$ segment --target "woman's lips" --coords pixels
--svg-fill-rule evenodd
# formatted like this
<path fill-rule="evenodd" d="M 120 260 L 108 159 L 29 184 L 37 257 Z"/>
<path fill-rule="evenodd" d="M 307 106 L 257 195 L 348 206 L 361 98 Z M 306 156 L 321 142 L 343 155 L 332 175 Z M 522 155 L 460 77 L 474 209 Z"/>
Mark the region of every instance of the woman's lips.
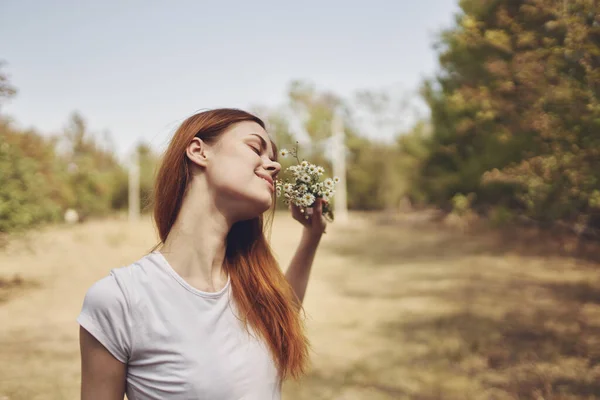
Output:
<path fill-rule="evenodd" d="M 271 191 L 274 191 L 274 185 L 266 179 L 262 177 L 259 176 L 259 178 L 268 184 Z"/>

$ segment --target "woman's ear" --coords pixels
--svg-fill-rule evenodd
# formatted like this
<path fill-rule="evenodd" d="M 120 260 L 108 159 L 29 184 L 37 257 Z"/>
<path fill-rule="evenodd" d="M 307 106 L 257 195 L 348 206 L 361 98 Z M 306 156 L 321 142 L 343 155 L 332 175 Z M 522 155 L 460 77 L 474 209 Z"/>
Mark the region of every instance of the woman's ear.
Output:
<path fill-rule="evenodd" d="M 186 150 L 186 154 L 189 159 L 196 164 L 201 167 L 206 167 L 208 162 L 207 152 L 207 144 L 201 139 L 197 137 L 194 137 L 191 143 L 187 146 Z"/>

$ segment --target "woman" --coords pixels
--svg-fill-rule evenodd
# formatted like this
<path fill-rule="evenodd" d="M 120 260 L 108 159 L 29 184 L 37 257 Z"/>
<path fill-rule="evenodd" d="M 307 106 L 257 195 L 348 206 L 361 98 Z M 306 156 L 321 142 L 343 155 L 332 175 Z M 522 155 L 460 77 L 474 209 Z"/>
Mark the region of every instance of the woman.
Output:
<path fill-rule="evenodd" d="M 217 109 L 196 114 L 184 121 L 175 134 L 166 152 L 156 179 L 153 212 L 160 240 L 153 251 L 131 265 L 111 270 L 110 275 L 95 283 L 88 291 L 79 317 L 82 366 L 82 399 L 122 399 L 125 392 L 130 400 L 147 399 L 240 399 L 251 400 L 280 399 L 282 380 L 300 377 L 306 369 L 309 347 L 300 313 L 311 267 L 319 241 L 326 225 L 319 200 L 310 216 L 292 205 L 292 215 L 304 225 L 302 240 L 285 275 L 280 270 L 263 233 L 263 212 L 275 208 L 274 179 L 282 167 L 277 161 L 275 144 L 269 139 L 263 122 L 254 115 L 235 109 Z"/>

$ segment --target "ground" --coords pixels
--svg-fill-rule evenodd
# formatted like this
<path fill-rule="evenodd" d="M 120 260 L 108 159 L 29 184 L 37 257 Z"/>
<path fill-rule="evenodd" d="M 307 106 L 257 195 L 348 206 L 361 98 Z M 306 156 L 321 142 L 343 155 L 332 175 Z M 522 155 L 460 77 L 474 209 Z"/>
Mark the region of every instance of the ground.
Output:
<path fill-rule="evenodd" d="M 290 400 L 339 399 L 600 399 L 600 265 L 543 251 L 528 252 L 498 242 L 494 235 L 465 233 L 415 215 L 354 214 L 348 224 L 331 224 L 319 248 L 305 300 L 308 335 L 312 345 L 312 370 L 299 382 L 286 382 L 283 397 Z M 70 226 L 51 226 L 12 239 L 0 255 L 0 400 L 75 399 L 79 396 L 79 358 L 77 317 L 86 289 L 112 268 L 130 264 L 152 248 L 156 237 L 149 219 L 135 224 L 116 218 Z M 289 262 L 300 237 L 301 226 L 285 214 L 276 215 L 271 242 L 283 268 Z"/>

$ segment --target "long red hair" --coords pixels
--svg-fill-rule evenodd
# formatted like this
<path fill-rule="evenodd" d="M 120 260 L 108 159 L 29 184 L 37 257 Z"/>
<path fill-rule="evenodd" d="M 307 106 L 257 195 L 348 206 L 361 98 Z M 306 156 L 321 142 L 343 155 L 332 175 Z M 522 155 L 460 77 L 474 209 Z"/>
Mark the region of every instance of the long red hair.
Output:
<path fill-rule="evenodd" d="M 302 306 L 276 261 L 265 235 L 265 227 L 271 228 L 275 209 L 275 194 L 272 207 L 266 222 L 263 215 L 253 219 L 234 224 L 227 236 L 224 267 L 231 280 L 233 298 L 246 328 L 250 326 L 266 342 L 278 369 L 280 379 L 284 380 L 289 377 L 296 379 L 305 373 L 309 357 L 309 343 L 306 337 L 304 324 L 300 316 Z M 265 128 L 265 124 L 260 118 L 239 109 L 215 109 L 196 114 L 186 119 L 176 131 L 164 155 L 157 174 L 153 196 L 153 214 L 160 240 L 154 249 L 158 248 L 165 242 L 178 215 L 191 177 L 190 161 L 186 154 L 186 148 L 196 135 L 208 143 L 214 143 L 224 131 L 234 124 L 245 121 L 255 122 Z M 278 150 L 271 140 L 276 158 Z"/>

